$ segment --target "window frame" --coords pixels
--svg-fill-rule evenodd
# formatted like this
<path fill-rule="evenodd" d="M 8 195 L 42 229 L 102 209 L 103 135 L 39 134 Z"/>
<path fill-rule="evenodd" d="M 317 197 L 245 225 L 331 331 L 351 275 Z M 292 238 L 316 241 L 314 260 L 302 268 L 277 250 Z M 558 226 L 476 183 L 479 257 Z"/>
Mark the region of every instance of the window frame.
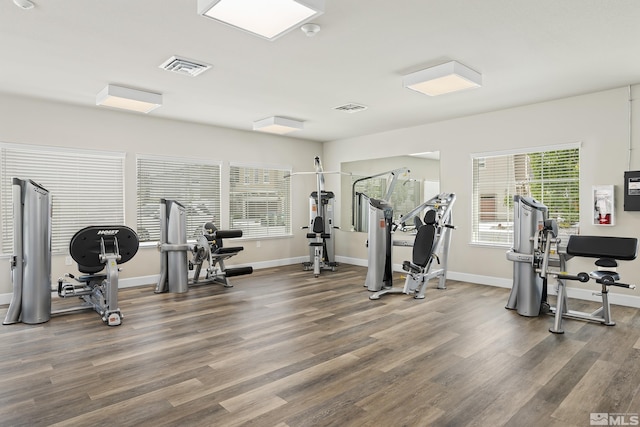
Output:
<path fill-rule="evenodd" d="M 487 195 L 478 189 L 476 171 L 473 163 L 478 160 L 478 165 L 482 164 L 484 170 L 490 166 L 486 159 L 495 158 L 514 157 L 520 155 L 525 155 L 555 152 L 565 150 L 577 150 L 577 156 L 576 160 L 578 167 L 577 177 L 563 180 L 576 183 L 575 194 L 577 195 L 576 210 L 567 212 L 571 215 L 576 215 L 575 226 L 566 227 L 560 225 L 559 229 L 561 236 L 567 236 L 579 232 L 580 210 L 580 176 L 581 142 L 570 143 L 491 152 L 471 153 L 470 157 L 471 163 L 471 194 L 470 243 L 472 245 L 502 248 L 510 248 L 513 243 L 513 232 L 508 227 L 508 223 L 513 223 L 513 206 L 507 206 L 506 210 L 509 221 L 501 221 L 507 223 L 502 242 L 488 239 L 482 239 L 480 233 L 481 214 L 486 213 L 480 209 L 480 199 Z M 513 200 L 513 195 L 518 195 L 530 196 L 530 194 L 522 194 L 514 189 L 513 194 L 508 194 L 504 197 Z M 533 181 L 529 179 L 525 182 L 528 188 Z M 542 182 L 562 182 L 557 180 L 551 179 Z M 512 185 L 516 185 L 514 177 Z M 544 204 L 545 200 L 537 200 Z"/>

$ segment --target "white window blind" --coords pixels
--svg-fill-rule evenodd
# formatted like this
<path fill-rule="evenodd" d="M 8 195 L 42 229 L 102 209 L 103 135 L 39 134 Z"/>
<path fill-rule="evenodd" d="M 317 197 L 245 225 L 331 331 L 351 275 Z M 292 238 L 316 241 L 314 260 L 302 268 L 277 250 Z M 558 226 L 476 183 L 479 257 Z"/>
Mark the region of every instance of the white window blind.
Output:
<path fill-rule="evenodd" d="M 549 218 L 557 220 L 561 234 L 567 235 L 577 233 L 579 218 L 579 148 L 573 145 L 567 148 L 554 148 L 549 150 L 501 155 L 482 154 L 472 156 L 473 178 L 472 225 L 472 242 L 476 243 L 508 246 L 513 243 L 513 195 L 532 197 L 548 207 Z"/>
<path fill-rule="evenodd" d="M 70 240 L 77 231 L 84 227 L 92 225 L 124 225 L 124 153 L 112 153 L 84 150 L 72 150 L 40 146 L 9 144 L 0 144 L 1 177 L 2 233 L 2 253 L 11 253 L 13 242 L 12 181 L 13 177 L 25 180 L 29 179 L 41 185 L 50 192 L 52 207 L 52 253 L 57 254 L 67 253 Z"/>
<path fill-rule="evenodd" d="M 284 178 L 291 173 L 290 169 L 279 169 L 236 164 L 232 164 L 230 168 L 230 229 L 241 229 L 244 237 L 254 238 L 284 236 L 291 235 L 291 194 L 290 179 Z"/>
<path fill-rule="evenodd" d="M 168 199 L 175 200 L 185 206 L 187 214 L 187 239 L 193 239 L 198 237 L 204 223 L 211 221 L 220 228 L 220 220 L 221 166 L 220 162 L 208 162 L 198 159 L 165 158 L 161 157 L 138 155 L 137 160 L 137 229 L 140 241 L 160 241 L 160 199 Z"/>

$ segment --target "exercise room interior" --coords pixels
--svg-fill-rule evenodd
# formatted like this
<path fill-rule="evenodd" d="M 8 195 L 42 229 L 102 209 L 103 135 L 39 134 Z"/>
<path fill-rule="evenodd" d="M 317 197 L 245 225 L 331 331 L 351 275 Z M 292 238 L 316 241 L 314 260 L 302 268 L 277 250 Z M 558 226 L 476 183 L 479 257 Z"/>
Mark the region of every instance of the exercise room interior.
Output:
<path fill-rule="evenodd" d="M 553 426 L 640 425 L 640 289 L 640 260 L 636 259 L 640 224 L 640 2 L 561 1 L 309 0 L 262 2 L 195 0 L 172 2 L 1 0 L 0 9 L 0 230 L 0 426 Z M 287 2 L 304 16 L 279 31 L 265 25 L 280 22 Z M 39 204 L 33 209 L 27 191 Z"/>

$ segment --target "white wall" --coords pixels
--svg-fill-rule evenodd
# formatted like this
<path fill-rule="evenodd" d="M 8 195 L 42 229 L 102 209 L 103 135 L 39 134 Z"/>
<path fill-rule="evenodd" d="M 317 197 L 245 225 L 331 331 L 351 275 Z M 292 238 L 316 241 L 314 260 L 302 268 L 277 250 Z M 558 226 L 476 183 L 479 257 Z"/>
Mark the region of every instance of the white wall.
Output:
<path fill-rule="evenodd" d="M 122 112 L 96 107 L 89 108 L 0 94 L 0 142 L 44 145 L 126 152 L 125 179 L 125 223 L 136 229 L 136 154 L 152 154 L 168 156 L 205 158 L 224 162 L 223 169 L 230 162 L 244 162 L 277 166 L 292 166 L 294 171 L 313 171 L 313 157 L 321 155 L 322 144 L 305 140 L 161 119 L 148 115 Z M 245 246 L 245 250 L 227 262 L 228 265 L 270 264 L 308 256 L 307 240 L 300 228 L 309 222 L 308 196 L 314 187 L 313 177 L 297 176 L 292 178 L 293 238 L 261 239 L 259 249 L 256 241 L 248 240 L 233 244 Z M 155 247 L 142 247 L 133 260 L 123 266 L 122 279 L 152 276 L 159 274 L 159 253 Z M 7 295 L 12 291 L 10 275 L 9 258 L 5 256 L 0 262 L 0 297 L 0 303 L 8 303 Z M 53 281 L 67 272 L 75 273 L 75 267 L 64 266 L 64 255 L 53 258 L 52 273 Z M 98 164 L 95 173 L 100 173 Z"/>
<path fill-rule="evenodd" d="M 633 115 L 633 148 L 640 148 L 640 104 L 636 101 L 629 103 L 628 87 L 611 90 L 414 127 L 366 136 L 329 142 L 324 144 L 323 161 L 327 169 L 338 169 L 341 162 L 378 158 L 425 151 L 440 151 L 441 191 L 456 193 L 457 199 L 453 215 L 455 224 L 458 228 L 453 234 L 449 262 L 450 277 L 503 286 L 510 286 L 513 265 L 505 257 L 505 249 L 471 245 L 471 153 L 530 148 L 576 142 L 581 142 L 580 224 L 581 234 L 639 237 L 640 212 L 623 212 L 624 171 L 628 170 L 629 140 L 629 109 L 631 104 Z M 591 225 L 592 185 L 615 184 L 616 226 L 608 227 Z M 345 259 L 366 260 L 365 235 L 358 233 L 351 235 L 343 229 L 336 238 L 336 253 Z M 618 270 L 625 281 L 640 282 L 640 260 L 622 263 Z M 636 305 L 640 302 L 637 292 L 615 287 L 612 302 Z M 569 260 L 569 271 L 589 271 L 595 269 L 592 260 Z M 640 154 L 633 150 L 630 170 L 640 169 Z M 598 289 L 593 285 L 576 284 L 569 282 L 569 286 L 579 289 Z M 570 291 L 569 296 L 590 295 L 591 292 Z M 393 264 L 401 264 L 402 260 L 394 253 Z M 339 187 L 336 182 L 329 181 L 326 188 Z M 640 86 L 632 88 L 634 94 L 640 93 Z"/>

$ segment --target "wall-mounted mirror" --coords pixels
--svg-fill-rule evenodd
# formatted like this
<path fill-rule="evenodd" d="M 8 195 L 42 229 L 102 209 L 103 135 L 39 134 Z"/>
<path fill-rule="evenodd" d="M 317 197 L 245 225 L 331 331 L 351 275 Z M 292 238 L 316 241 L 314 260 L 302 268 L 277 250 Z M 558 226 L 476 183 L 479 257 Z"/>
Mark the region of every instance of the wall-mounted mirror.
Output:
<path fill-rule="evenodd" d="M 389 197 L 394 210 L 394 221 L 401 215 L 409 211 L 440 192 L 439 182 L 440 178 L 439 152 L 427 152 L 411 155 L 398 156 L 341 163 L 341 172 L 350 174 L 341 176 L 341 222 L 343 230 L 366 232 L 368 228 L 368 198 L 382 198 Z"/>

